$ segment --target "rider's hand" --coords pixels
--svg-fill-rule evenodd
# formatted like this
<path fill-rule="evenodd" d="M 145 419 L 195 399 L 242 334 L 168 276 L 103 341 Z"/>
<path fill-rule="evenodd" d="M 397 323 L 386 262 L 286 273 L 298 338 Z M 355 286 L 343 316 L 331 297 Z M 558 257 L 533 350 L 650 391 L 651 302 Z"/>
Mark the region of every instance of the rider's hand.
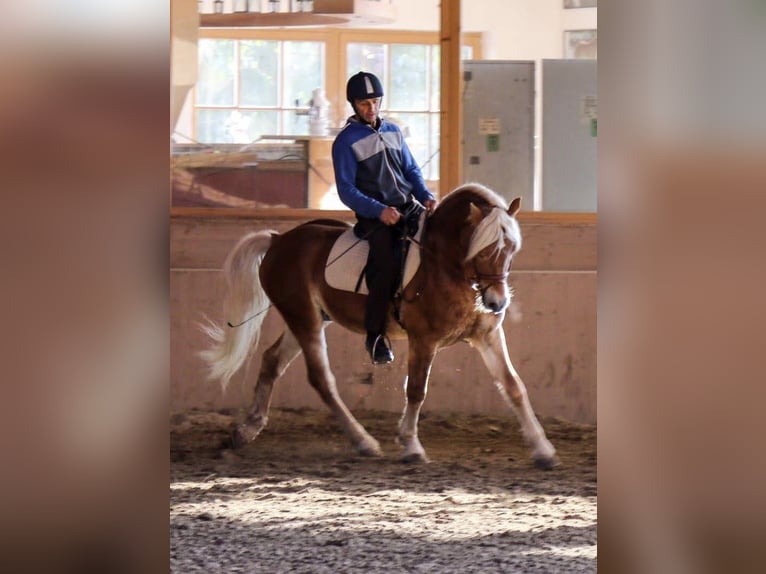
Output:
<path fill-rule="evenodd" d="M 389 206 L 384 209 L 379 217 L 380 221 L 386 225 L 393 225 L 397 223 L 401 216 L 398 210 L 394 207 Z"/>

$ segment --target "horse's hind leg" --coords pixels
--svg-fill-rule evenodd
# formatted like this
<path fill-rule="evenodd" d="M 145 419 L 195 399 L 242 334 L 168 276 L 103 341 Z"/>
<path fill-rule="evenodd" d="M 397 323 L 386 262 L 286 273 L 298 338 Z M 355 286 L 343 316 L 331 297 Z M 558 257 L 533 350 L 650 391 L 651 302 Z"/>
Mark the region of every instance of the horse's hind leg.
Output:
<path fill-rule="evenodd" d="M 536 466 L 548 470 L 559 463 L 554 448 L 546 437 L 543 429 L 536 417 L 531 406 L 525 386 L 512 364 L 508 355 L 504 333 L 501 325 L 487 335 L 486 339 L 473 341 L 480 353 L 489 371 L 495 379 L 498 390 L 514 411 L 519 420 L 522 433 L 532 450 L 532 456 Z"/>
<path fill-rule="evenodd" d="M 300 353 L 301 349 L 296 339 L 290 331 L 286 330 L 263 354 L 261 367 L 254 393 L 255 397 L 251 407 L 243 423 L 239 424 L 235 430 L 232 440 L 234 447 L 240 447 L 253 440 L 265 427 L 268 421 L 268 414 L 274 383 L 285 371 L 291 363 Z"/>
<path fill-rule="evenodd" d="M 337 390 L 335 378 L 329 367 L 329 360 L 327 354 L 324 324 L 316 329 L 306 330 L 296 334 L 304 353 L 310 383 L 339 421 L 358 453 L 367 456 L 381 456 L 382 452 L 378 441 L 371 436 L 355 418 L 342 400 Z"/>

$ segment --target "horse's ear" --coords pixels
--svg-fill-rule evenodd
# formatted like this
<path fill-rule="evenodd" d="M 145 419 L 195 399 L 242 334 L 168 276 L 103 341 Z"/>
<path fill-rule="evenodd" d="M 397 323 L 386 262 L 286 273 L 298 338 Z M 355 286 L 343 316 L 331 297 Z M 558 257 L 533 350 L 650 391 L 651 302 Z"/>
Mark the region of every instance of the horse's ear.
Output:
<path fill-rule="evenodd" d="M 510 216 L 515 216 L 516 214 L 520 209 L 521 202 L 521 198 L 520 197 L 516 197 L 511 203 L 507 211 Z"/>
<path fill-rule="evenodd" d="M 483 218 L 483 214 L 480 208 L 479 208 L 473 203 L 469 203 L 470 209 L 469 213 L 468 220 L 471 224 L 475 226 L 479 224 L 479 223 Z"/>

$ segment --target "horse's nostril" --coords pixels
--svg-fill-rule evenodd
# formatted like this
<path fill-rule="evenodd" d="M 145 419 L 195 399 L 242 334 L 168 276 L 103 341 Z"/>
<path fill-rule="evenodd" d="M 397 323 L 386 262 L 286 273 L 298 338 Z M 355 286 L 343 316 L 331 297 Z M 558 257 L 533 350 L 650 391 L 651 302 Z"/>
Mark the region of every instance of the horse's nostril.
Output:
<path fill-rule="evenodd" d="M 493 300 L 489 301 L 484 301 L 486 306 L 492 313 L 497 313 L 501 311 L 505 308 L 506 301 L 504 300 L 498 301 Z"/>

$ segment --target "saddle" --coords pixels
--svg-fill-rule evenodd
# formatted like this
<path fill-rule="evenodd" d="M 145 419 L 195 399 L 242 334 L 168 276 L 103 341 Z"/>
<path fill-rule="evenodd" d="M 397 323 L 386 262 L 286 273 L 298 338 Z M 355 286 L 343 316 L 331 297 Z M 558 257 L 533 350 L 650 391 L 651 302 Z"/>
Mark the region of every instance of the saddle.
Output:
<path fill-rule="evenodd" d="M 336 289 L 363 294 L 369 293 L 365 277 L 365 271 L 369 250 L 368 241 L 359 239 L 351 228 L 340 235 L 334 244 L 328 257 L 325 269 L 325 280 L 328 285 Z M 409 249 L 411 242 L 407 241 L 404 247 L 406 253 L 403 267 L 401 284 L 403 289 L 412 280 L 420 264 L 420 249 Z M 410 217 L 405 214 L 405 232 L 415 240 L 419 242 L 423 231 L 427 211 L 419 206 L 419 212 Z"/>

